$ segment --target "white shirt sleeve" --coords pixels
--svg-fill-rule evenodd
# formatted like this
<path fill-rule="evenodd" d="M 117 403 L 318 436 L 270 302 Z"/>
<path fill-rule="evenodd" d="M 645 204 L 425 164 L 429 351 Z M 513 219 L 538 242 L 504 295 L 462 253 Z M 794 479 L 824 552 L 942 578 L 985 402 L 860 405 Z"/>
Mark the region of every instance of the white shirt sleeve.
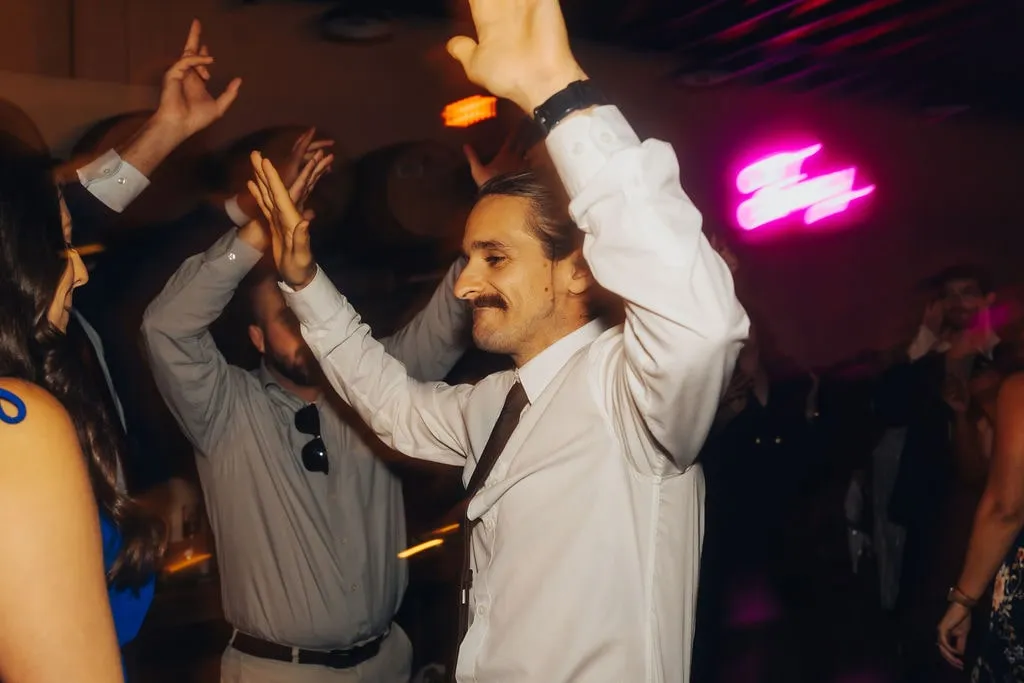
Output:
<path fill-rule="evenodd" d="M 659 474 L 675 468 L 684 469 L 692 463 L 704 442 L 750 323 L 735 295 L 731 272 L 701 232 L 701 215 L 680 186 L 679 163 L 670 145 L 653 139 L 642 143 L 616 107 L 604 106 L 570 117 L 549 134 L 547 147 L 571 199 L 570 211 L 585 236 L 583 252 L 598 283 L 624 299 L 626 315 L 622 336 L 602 338 L 591 351 L 597 390 L 620 437 L 629 444 L 655 441 L 657 446 L 642 454 L 626 448 L 638 469 Z"/>
<path fill-rule="evenodd" d="M 386 445 L 412 457 L 463 467 L 471 448 L 464 412 L 475 387 L 467 385 L 450 386 L 440 382 L 424 383 L 410 377 L 404 364 L 389 354 L 385 346 L 371 336 L 371 331 L 322 270 L 318 269 L 314 279 L 298 293 L 284 284 L 280 284 L 286 300 L 300 321 L 303 337 L 318 360 L 328 380 L 342 398 L 353 407 Z M 417 339 L 427 354 L 444 355 L 448 350 L 432 346 L 443 336 L 423 334 Z M 452 289 L 457 270 L 454 266 L 439 287 Z M 429 332 L 429 325 L 418 328 L 421 332 Z"/>
<path fill-rule="evenodd" d="M 248 216 L 241 208 L 236 194 L 224 202 L 224 210 L 231 221 L 238 227 L 243 227 L 251 221 L 252 217 Z"/>
<path fill-rule="evenodd" d="M 82 186 L 113 211 L 121 213 L 150 185 L 149 179 L 128 162 L 124 161 L 113 148 L 94 160 L 76 171 Z"/>

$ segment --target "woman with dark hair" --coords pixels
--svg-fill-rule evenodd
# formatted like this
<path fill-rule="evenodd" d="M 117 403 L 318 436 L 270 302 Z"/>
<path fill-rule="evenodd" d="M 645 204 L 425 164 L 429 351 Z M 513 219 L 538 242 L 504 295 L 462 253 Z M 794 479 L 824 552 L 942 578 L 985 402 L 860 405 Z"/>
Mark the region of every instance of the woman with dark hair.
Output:
<path fill-rule="evenodd" d="M 0 677 L 6 683 L 107 683 L 123 679 L 118 647 L 136 636 L 153 595 L 153 569 L 163 547 L 162 528 L 116 487 L 120 434 L 87 380 L 79 349 L 67 335 L 73 290 L 87 282 L 88 273 L 71 243 L 71 222 L 52 177 L 48 160 L 35 157 L 12 139 L 0 139 L 0 544 L 4 558 L 0 565 Z"/>

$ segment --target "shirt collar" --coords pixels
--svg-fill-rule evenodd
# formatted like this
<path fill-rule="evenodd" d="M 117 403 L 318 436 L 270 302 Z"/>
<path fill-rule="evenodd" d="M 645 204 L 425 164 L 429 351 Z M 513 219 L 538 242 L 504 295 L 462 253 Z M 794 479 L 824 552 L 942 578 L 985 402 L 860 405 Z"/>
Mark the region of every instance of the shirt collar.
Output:
<path fill-rule="evenodd" d="M 516 375 L 526 391 L 530 404 L 535 403 L 542 393 L 558 373 L 577 351 L 596 340 L 606 330 L 606 325 L 599 319 L 595 319 L 555 342 L 516 371 Z"/>
<path fill-rule="evenodd" d="M 283 391 L 283 389 L 278 383 L 267 367 L 266 363 L 261 359 L 260 365 L 256 373 L 264 389 L 268 389 L 272 387 L 277 387 Z"/>
<path fill-rule="evenodd" d="M 264 390 L 283 397 L 288 405 L 306 405 L 307 401 L 281 386 L 277 380 L 267 367 L 265 360 L 261 360 L 259 367 L 254 372 Z M 313 403 L 320 404 L 320 398 Z M 324 396 L 321 391 L 320 397 Z"/>

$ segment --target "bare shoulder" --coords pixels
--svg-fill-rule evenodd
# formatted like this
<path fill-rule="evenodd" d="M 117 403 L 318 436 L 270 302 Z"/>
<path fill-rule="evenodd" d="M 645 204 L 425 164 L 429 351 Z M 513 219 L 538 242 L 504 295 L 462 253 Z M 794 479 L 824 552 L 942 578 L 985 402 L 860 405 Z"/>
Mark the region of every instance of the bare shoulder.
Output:
<path fill-rule="evenodd" d="M 0 399 L 0 406 L 6 415 L 13 417 L 19 408 L 23 413 L 23 420 L 19 420 L 17 424 L 24 424 L 26 428 L 53 427 L 59 425 L 70 425 L 70 418 L 61 403 L 45 389 L 34 383 L 19 379 L 0 377 L 0 392 L 8 395 Z"/>
<path fill-rule="evenodd" d="M 67 412 L 59 401 L 43 388 L 35 384 L 18 379 L 0 378 L 0 407 L 6 419 L 0 422 L 0 454 L 33 453 L 33 458 L 0 458 L 0 470 L 34 463 L 39 466 L 59 465 L 69 456 L 80 457 L 80 450 L 75 429 Z"/>

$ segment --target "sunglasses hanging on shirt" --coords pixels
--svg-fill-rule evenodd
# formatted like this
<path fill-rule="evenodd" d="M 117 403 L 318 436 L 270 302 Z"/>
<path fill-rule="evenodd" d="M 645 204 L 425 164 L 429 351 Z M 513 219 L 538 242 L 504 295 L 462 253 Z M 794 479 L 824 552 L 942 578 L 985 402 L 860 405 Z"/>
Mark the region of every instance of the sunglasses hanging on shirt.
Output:
<path fill-rule="evenodd" d="M 326 475 L 329 471 L 329 463 L 325 445 L 321 435 L 320 417 L 316 404 L 308 404 L 295 413 L 294 423 L 296 428 L 300 433 L 314 437 L 301 450 L 302 463 L 305 469 L 310 472 L 321 472 Z"/>

